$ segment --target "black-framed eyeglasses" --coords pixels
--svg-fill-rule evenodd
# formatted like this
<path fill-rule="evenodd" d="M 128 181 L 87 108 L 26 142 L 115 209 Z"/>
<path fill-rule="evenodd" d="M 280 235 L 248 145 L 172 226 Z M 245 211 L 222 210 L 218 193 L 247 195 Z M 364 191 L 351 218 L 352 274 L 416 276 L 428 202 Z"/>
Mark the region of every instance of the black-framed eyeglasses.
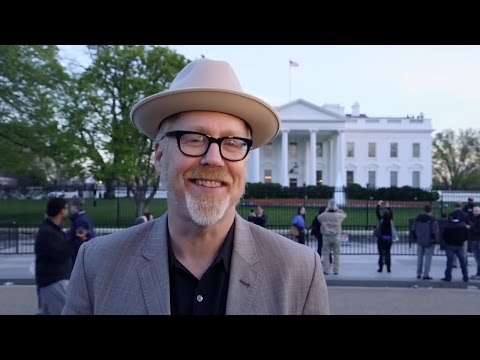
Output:
<path fill-rule="evenodd" d="M 208 151 L 212 143 L 218 144 L 222 158 L 229 161 L 241 161 L 246 157 L 252 145 L 252 140 L 244 138 L 232 136 L 217 138 L 212 137 L 208 135 L 192 131 L 172 131 L 164 134 L 162 138 L 166 136 L 171 137 L 176 137 L 179 149 L 184 155 L 192 157 L 200 157 L 205 155 Z"/>

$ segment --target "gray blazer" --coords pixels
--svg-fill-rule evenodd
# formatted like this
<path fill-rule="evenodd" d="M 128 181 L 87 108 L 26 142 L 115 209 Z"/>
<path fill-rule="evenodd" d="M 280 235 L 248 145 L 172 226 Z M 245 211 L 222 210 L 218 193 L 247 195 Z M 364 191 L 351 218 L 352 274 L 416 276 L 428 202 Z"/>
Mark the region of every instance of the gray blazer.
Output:
<path fill-rule="evenodd" d="M 95 238 L 81 245 L 68 287 L 66 303 L 62 314 L 170 314 L 169 276 L 167 242 L 167 213 L 158 219 L 104 236 Z M 226 315 L 301 314 L 329 314 L 328 293 L 319 255 L 307 246 L 301 245 L 275 233 L 247 221 L 237 214 L 235 220 L 234 240 L 226 310 Z"/>

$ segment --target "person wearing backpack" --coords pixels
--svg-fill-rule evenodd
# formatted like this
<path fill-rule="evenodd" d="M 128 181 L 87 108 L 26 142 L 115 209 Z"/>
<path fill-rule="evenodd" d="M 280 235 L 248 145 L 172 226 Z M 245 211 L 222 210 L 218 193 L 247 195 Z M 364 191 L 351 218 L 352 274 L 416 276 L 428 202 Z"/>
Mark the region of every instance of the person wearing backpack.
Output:
<path fill-rule="evenodd" d="M 432 280 L 429 274 L 431 266 L 431 262 L 436 243 L 438 242 L 439 234 L 439 226 L 437 220 L 432 215 L 432 207 L 429 205 L 425 205 L 424 209 L 424 213 L 418 215 L 413 224 L 412 232 L 414 240 L 417 244 L 417 279 L 422 278 L 422 270 L 423 272 L 423 280 Z M 425 264 L 423 261 L 425 257 Z"/>
<path fill-rule="evenodd" d="M 321 258 L 322 254 L 323 238 L 321 231 L 321 224 L 318 220 L 318 215 L 319 215 L 325 211 L 326 207 L 322 206 L 321 206 L 318 211 L 317 216 L 315 216 L 312 222 L 310 229 L 310 234 L 316 237 L 317 241 L 317 251 Z"/>

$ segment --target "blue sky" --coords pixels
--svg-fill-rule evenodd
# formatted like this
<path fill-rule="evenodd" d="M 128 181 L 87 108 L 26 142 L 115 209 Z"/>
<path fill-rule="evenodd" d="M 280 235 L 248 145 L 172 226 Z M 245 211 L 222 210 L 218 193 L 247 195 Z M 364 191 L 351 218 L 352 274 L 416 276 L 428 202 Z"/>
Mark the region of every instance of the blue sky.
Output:
<path fill-rule="evenodd" d="M 480 46 L 452 46 L 344 45 L 167 45 L 172 49 L 192 60 L 203 55 L 208 58 L 228 61 L 235 70 L 244 90 L 265 100 L 275 106 L 283 105 L 289 101 L 301 98 L 318 105 L 337 104 L 344 106 L 347 113 L 351 113 L 351 104 L 360 103 L 360 112 L 370 116 L 396 116 L 417 115 L 422 111 L 425 117 L 431 118 L 434 130 L 476 128 L 480 111 Z M 80 46 L 62 46 L 62 52 L 82 62 L 86 61 Z M 299 67 L 289 67 L 289 59 L 297 62 Z"/>

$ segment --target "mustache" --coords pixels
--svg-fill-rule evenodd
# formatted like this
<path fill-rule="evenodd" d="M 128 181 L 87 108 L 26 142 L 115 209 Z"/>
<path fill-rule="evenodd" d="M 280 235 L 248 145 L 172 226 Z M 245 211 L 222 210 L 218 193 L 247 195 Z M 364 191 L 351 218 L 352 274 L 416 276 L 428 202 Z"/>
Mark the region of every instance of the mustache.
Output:
<path fill-rule="evenodd" d="M 233 177 L 229 174 L 223 170 L 218 168 L 212 168 L 207 170 L 204 168 L 197 168 L 189 170 L 185 173 L 184 178 L 190 180 L 194 180 L 199 179 L 204 180 L 217 181 L 230 186 L 233 182 Z"/>

